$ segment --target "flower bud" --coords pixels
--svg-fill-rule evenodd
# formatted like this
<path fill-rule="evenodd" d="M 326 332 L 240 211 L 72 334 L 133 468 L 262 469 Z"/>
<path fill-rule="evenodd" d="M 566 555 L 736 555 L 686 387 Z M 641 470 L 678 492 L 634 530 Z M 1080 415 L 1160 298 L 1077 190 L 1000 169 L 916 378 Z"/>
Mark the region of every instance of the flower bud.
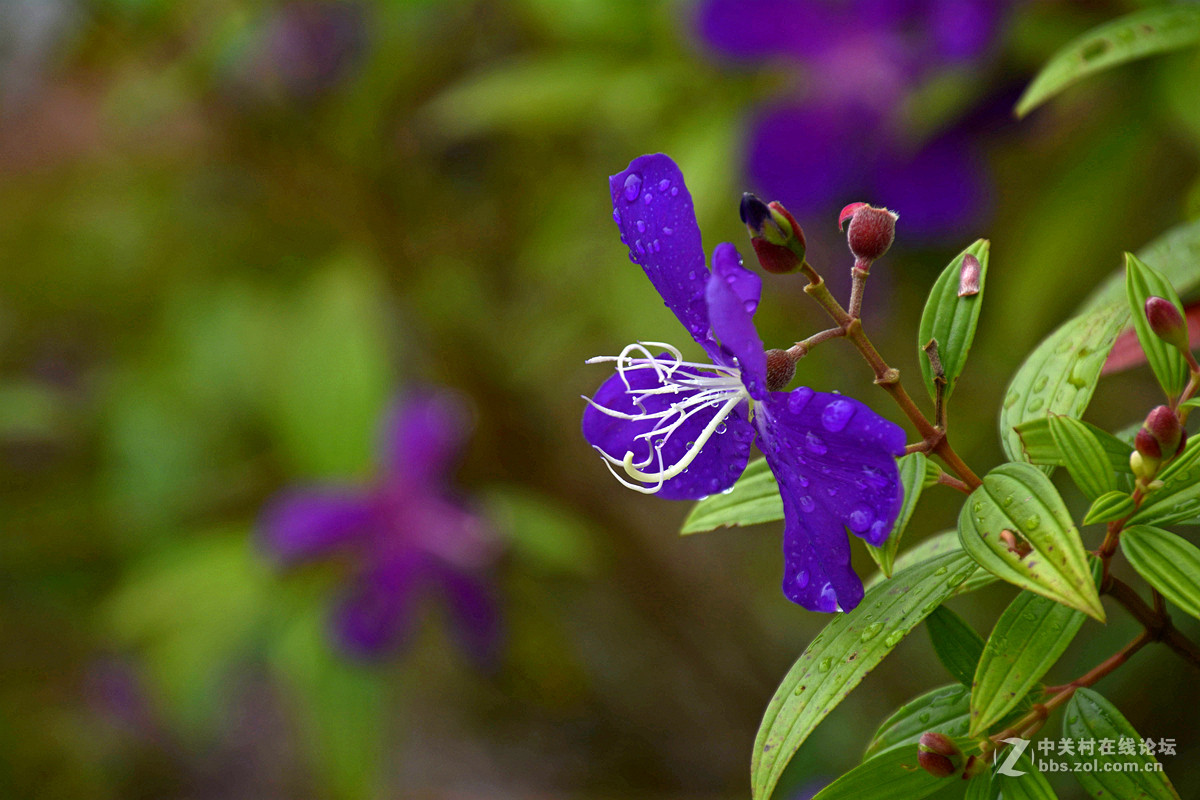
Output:
<path fill-rule="evenodd" d="M 771 273 L 786 273 L 796 271 L 804 261 L 806 253 L 806 242 L 802 229 L 789 212 L 778 202 L 765 203 L 752 193 L 744 193 L 739 210 L 741 218 L 750 232 L 752 245 L 763 268 Z"/>
<path fill-rule="evenodd" d="M 848 218 L 847 238 L 850 250 L 857 260 L 869 263 L 883 256 L 893 243 L 898 215 L 884 208 L 876 208 L 864 203 L 854 203 L 845 207 L 839 215 L 839 231 Z"/>
<path fill-rule="evenodd" d="M 1156 473 L 1161 459 L 1145 457 L 1140 453 L 1135 450 L 1130 457 L 1130 468 L 1137 479 L 1151 479 Z"/>
<path fill-rule="evenodd" d="M 1146 452 L 1138 445 L 1139 441 L 1148 447 L 1151 440 L 1157 446 L 1159 458 L 1172 458 L 1182 447 L 1183 429 L 1179 419 L 1175 412 L 1165 405 L 1160 405 L 1151 411 L 1135 439 L 1135 445 L 1144 456 L 1154 456 L 1153 450 Z M 1150 437 L 1142 436 L 1144 431 Z"/>
<path fill-rule="evenodd" d="M 1023 558 L 1028 555 L 1032 550 L 1031 545 L 1022 538 L 1018 538 L 1010 529 L 1005 529 L 1000 532 L 999 538 L 1006 546 L 1009 551 L 1015 554 L 1019 558 Z"/>
<path fill-rule="evenodd" d="M 960 278 L 957 296 L 962 297 L 976 295 L 980 293 L 981 265 L 978 259 L 974 255 L 967 253 L 964 257 L 960 269 Z"/>
<path fill-rule="evenodd" d="M 779 349 L 766 350 L 766 384 L 768 391 L 780 391 L 784 389 L 794 376 L 796 367 L 796 361 L 787 351 Z"/>
<path fill-rule="evenodd" d="M 964 780 L 969 780 L 987 771 L 989 767 L 989 761 L 982 755 L 973 755 L 967 758 L 965 769 L 962 776 Z"/>
<path fill-rule="evenodd" d="M 1180 311 L 1171 301 L 1161 297 L 1152 296 L 1147 299 L 1144 308 L 1145 314 L 1151 330 L 1157 337 L 1185 353 L 1190 351 L 1187 325 Z"/>
<path fill-rule="evenodd" d="M 920 767 L 935 777 L 943 778 L 957 774 L 963 764 L 963 753 L 951 739 L 943 734 L 934 732 L 926 732 L 920 738 L 918 744 L 918 763 Z"/>

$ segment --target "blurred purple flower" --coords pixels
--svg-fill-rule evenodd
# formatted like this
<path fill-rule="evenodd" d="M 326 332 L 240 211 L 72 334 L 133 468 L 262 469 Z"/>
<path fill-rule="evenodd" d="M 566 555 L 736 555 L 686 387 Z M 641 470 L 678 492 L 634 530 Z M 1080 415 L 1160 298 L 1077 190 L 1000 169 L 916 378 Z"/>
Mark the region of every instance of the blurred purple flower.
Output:
<path fill-rule="evenodd" d="M 497 605 L 486 576 L 497 554 L 497 541 L 487 523 L 448 496 L 445 484 L 470 427 L 470 415 L 461 400 L 446 392 L 427 392 L 408 396 L 396 404 L 385 419 L 379 475 L 370 485 L 357 487 L 323 485 L 285 490 L 270 501 L 262 514 L 261 527 L 265 548 L 285 566 L 340 553 L 349 555 L 355 570 L 334 611 L 333 623 L 338 642 L 351 654 L 367 657 L 384 655 L 401 648 L 415 625 L 420 598 L 428 590 L 439 590 L 447 603 L 456 636 L 471 656 L 486 664 L 498 648 L 499 619 Z"/>
<path fill-rule="evenodd" d="M 798 217 L 817 215 L 860 195 L 902 212 L 907 235 L 932 239 L 972 223 L 983 211 L 987 193 L 987 177 L 968 134 L 953 128 L 917 143 L 905 124 L 903 107 L 914 89 L 936 72 L 978 60 L 991 46 L 1007 1 L 992 0 L 703 0 L 697 11 L 697 25 L 701 38 L 720 54 L 744 61 L 780 59 L 797 64 L 805 74 L 804 92 L 772 103 L 754 114 L 747 149 L 747 169 L 757 189 L 768 198 L 782 202 Z"/>
<path fill-rule="evenodd" d="M 902 498 L 895 458 L 905 451 L 904 431 L 854 399 L 801 387 L 789 392 L 768 390 L 766 354 L 752 319 L 760 297 L 761 279 L 744 268 L 733 244 L 718 244 L 708 271 L 692 202 L 678 167 L 664 155 L 642 156 L 609 180 L 615 218 L 630 254 L 712 362 L 686 362 L 676 348 L 656 342 L 630 345 L 618 356 L 592 359 L 589 363 L 614 362 L 618 372 L 599 388 L 583 415 L 583 434 L 624 486 L 670 499 L 698 499 L 730 488 L 745 469 L 755 438 L 779 484 L 784 508 L 784 595 L 807 609 L 828 612 L 853 609 L 863 598 L 863 586 L 852 568 L 847 530 L 877 546 L 888 538 Z"/>

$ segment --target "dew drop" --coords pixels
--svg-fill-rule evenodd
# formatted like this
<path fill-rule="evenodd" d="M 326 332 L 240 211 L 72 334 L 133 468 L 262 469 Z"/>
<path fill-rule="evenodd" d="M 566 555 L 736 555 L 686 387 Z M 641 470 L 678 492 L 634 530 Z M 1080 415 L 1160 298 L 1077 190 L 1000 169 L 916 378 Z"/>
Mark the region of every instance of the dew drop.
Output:
<path fill-rule="evenodd" d="M 931 712 L 923 712 L 919 714 L 918 718 L 921 724 L 926 724 L 930 721 L 931 717 Z"/>
<path fill-rule="evenodd" d="M 670 187 L 671 183 L 669 179 L 661 179 L 658 184 L 658 188 L 660 192 L 666 192 Z"/>
<path fill-rule="evenodd" d="M 1006 396 L 1003 405 L 1005 409 L 1011 408 L 1019 400 L 1020 396 L 1019 392 L 1011 391 Z"/>
<path fill-rule="evenodd" d="M 647 227 L 644 220 L 638 219 L 635 223 L 636 228 L 639 233 L 645 233 Z"/>
<path fill-rule="evenodd" d="M 800 413 L 808 403 L 813 395 L 813 391 L 806 387 L 800 387 L 790 393 L 788 400 L 788 408 L 791 413 L 796 414 Z"/>
<path fill-rule="evenodd" d="M 848 517 L 848 523 L 851 530 L 857 534 L 865 533 L 876 519 L 874 511 L 870 507 L 865 504 L 859 504 L 850 511 Z"/>
<path fill-rule="evenodd" d="M 670 226 L 665 226 L 661 229 L 663 236 L 669 236 L 673 234 L 673 230 Z"/>
<path fill-rule="evenodd" d="M 653 202 L 653 195 L 648 192 L 643 195 L 643 200 L 644 204 L 649 205 Z"/>
<path fill-rule="evenodd" d="M 635 201 L 640 193 L 642 183 L 642 179 L 640 175 L 636 173 L 632 173 L 625 179 L 623 193 L 627 202 L 631 202 Z"/>
<path fill-rule="evenodd" d="M 905 632 L 901 631 L 895 631 L 884 638 L 884 644 L 888 647 L 893 647 L 901 641 L 905 637 Z"/>
<path fill-rule="evenodd" d="M 883 627 L 882 623 L 877 622 L 869 625 L 863 630 L 860 636 L 860 641 L 866 642 L 874 638 L 879 634 Z"/>
<path fill-rule="evenodd" d="M 1035 397 L 1027 404 L 1027 411 L 1032 412 L 1037 412 L 1044 404 L 1042 397 Z"/>
<path fill-rule="evenodd" d="M 823 673 L 828 672 L 832 665 L 832 659 L 829 657 L 825 657 L 818 665 L 818 671 Z"/>
<path fill-rule="evenodd" d="M 696 271 L 694 270 L 690 270 L 692 271 L 689 271 L 687 276 L 689 280 L 694 280 L 696 277 Z"/>
<path fill-rule="evenodd" d="M 942 566 L 935 571 L 934 575 L 942 575 L 948 573 L 948 567 Z"/>
<path fill-rule="evenodd" d="M 1032 387 L 1032 391 L 1036 393 L 1043 391 L 1048 383 L 1048 375 L 1041 375 L 1035 382 Z"/>
<path fill-rule="evenodd" d="M 621 220 L 620 215 L 618 211 L 614 210 L 613 213 L 613 221 L 620 225 Z"/>
<path fill-rule="evenodd" d="M 812 496 L 805 495 L 800 497 L 798 501 L 802 511 L 806 513 L 812 512 L 815 508 L 815 503 L 811 497 Z"/>
<path fill-rule="evenodd" d="M 677 187 L 672 187 L 670 190 L 670 195 L 673 196 L 677 196 L 679 191 Z"/>
<path fill-rule="evenodd" d="M 1036 514 L 1023 522 L 1022 531 L 1034 531 L 1039 528 L 1041 520 Z"/>
<path fill-rule="evenodd" d="M 816 455 L 824 455 L 827 451 L 827 447 L 821 438 L 811 431 L 808 431 L 805 437 L 805 448 L 810 452 Z"/>
<path fill-rule="evenodd" d="M 798 589 L 804 589 L 808 584 L 810 579 L 808 571 L 804 570 L 800 570 L 795 577 L 794 582 Z"/>
<path fill-rule="evenodd" d="M 805 475 L 796 472 L 796 478 L 801 487 L 808 487 L 809 481 Z"/>
<path fill-rule="evenodd" d="M 725 433 L 727 429 L 725 422 L 722 422 L 715 428 L 714 433 L 720 435 Z"/>
<path fill-rule="evenodd" d="M 855 412 L 855 408 L 850 401 L 843 399 L 837 399 L 830 402 L 821 413 L 821 423 L 827 431 L 835 433 L 844 429 Z"/>

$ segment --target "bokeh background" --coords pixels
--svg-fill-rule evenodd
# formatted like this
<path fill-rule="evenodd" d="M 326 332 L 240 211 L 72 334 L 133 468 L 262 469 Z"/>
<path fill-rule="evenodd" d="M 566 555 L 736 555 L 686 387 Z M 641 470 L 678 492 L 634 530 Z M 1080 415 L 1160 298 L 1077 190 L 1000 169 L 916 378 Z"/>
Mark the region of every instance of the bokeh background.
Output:
<path fill-rule="evenodd" d="M 780 525 L 678 537 L 687 506 L 622 490 L 578 435 L 583 400 L 608 373 L 583 361 L 641 339 L 683 342 L 683 332 L 626 254 L 611 221 L 606 178 L 643 152 L 671 153 L 688 177 L 708 249 L 725 239 L 750 252 L 736 206 L 744 188 L 793 203 L 830 284 L 845 286 L 849 265 L 834 224 L 842 204 L 867 199 L 900 211 L 898 243 L 873 272 L 865 309 L 880 349 L 903 373 L 916 374 L 916 324 L 928 286 L 949 257 L 980 235 L 993 240 L 985 313 L 950 416 L 958 450 L 980 471 L 1000 460 L 995 421 L 1003 386 L 1023 355 L 1131 250 L 1200 212 L 1200 59 L 1193 50 L 1130 65 L 1087 81 L 1019 123 L 1009 111 L 1021 88 L 1054 49 L 1141 2 L 986 2 L 977 19 L 953 18 L 966 3 L 855 2 L 810 30 L 804 2 L 693 3 L 646 0 L 453 0 L 338 2 L 0 0 L 0 796 L 18 798 L 730 798 L 747 796 L 750 749 L 763 707 L 791 662 L 825 621 L 781 596 Z M 423 594 L 410 637 L 369 659 L 345 651 L 330 630 L 329 610 L 361 562 L 336 557 L 285 570 L 262 541 L 261 510 L 285 487 L 378 484 L 379 425 L 391 400 L 433 385 L 455 391 L 472 407 L 473 430 L 447 493 L 485 521 L 496 550 L 480 572 L 501 620 L 496 648 L 483 658 L 456 645 L 454 611 L 436 589 Z M 821 727 L 798 755 L 778 795 L 794 796 L 853 765 L 877 723 L 910 696 L 949 680 L 918 630 Z M 1200 794 L 1195 681 L 1168 652 L 1150 649 L 1101 685 L 1144 735 L 1176 738 L 1180 754 L 1163 760 L 1184 797 Z M 822 325 L 795 276 L 768 276 L 757 324 L 768 346 L 788 345 Z M 833 341 L 802 362 L 797 382 L 856 395 L 898 420 L 850 349 Z M 1088 418 L 1123 427 L 1158 402 L 1145 367 L 1106 379 Z M 1090 622 L 1051 677 L 1068 680 L 1125 641 L 1134 628 L 1118 615 L 1106 629 Z M 913 541 L 953 524 L 957 496 L 929 491 L 909 531 Z M 984 634 L 1013 590 L 998 585 L 952 604 Z"/>

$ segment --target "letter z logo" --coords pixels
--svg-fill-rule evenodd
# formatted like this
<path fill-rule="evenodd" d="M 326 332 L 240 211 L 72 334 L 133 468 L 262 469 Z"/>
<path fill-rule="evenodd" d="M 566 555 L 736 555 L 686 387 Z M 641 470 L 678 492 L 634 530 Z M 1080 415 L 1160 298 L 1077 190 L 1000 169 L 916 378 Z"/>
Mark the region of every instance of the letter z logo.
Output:
<path fill-rule="evenodd" d="M 1018 759 L 1022 756 L 1030 743 L 1030 740 L 1019 738 L 1007 738 L 1000 741 L 1011 745 L 1010 750 L 1002 764 L 997 767 L 997 772 L 1002 775 L 1013 777 L 1018 777 L 1027 773 L 1023 770 L 1017 770 L 1013 768 Z"/>

